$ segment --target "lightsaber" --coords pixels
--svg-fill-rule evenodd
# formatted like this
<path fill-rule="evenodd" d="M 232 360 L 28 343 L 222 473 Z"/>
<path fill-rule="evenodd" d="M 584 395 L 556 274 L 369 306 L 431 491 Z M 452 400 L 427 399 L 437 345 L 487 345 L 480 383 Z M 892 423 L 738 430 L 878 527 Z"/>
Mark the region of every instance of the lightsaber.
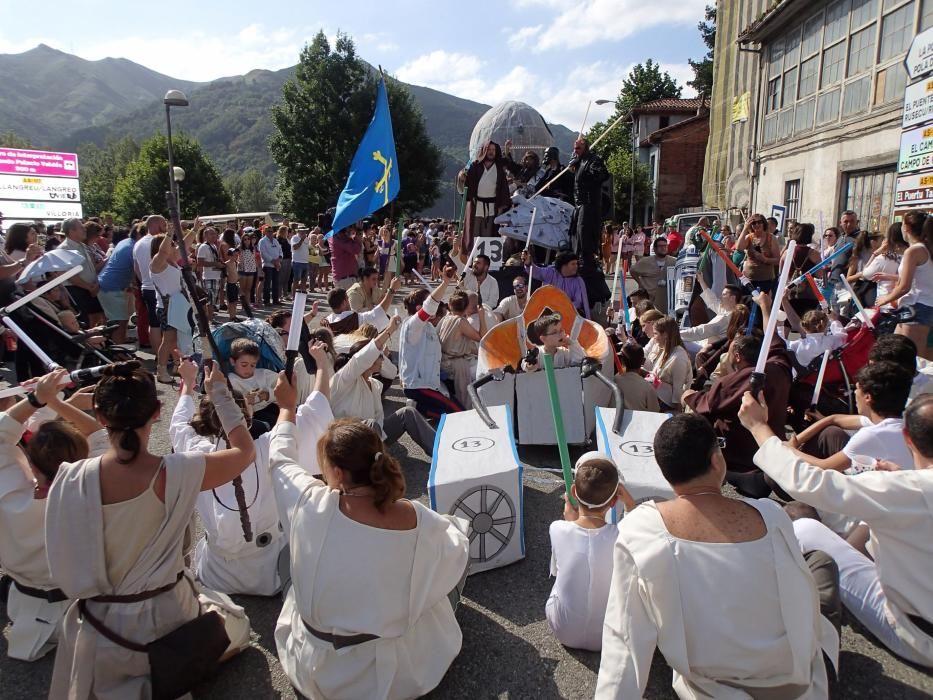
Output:
<path fill-rule="evenodd" d="M 787 251 L 778 282 L 778 286 L 774 298 L 772 311 L 769 315 L 768 322 L 762 342 L 761 348 L 755 369 L 751 376 L 751 393 L 757 398 L 758 393 L 763 389 L 765 378 L 765 367 L 769 355 L 770 347 L 778 322 L 778 313 L 786 288 L 797 242 L 792 240 L 788 242 Z"/>
<path fill-rule="evenodd" d="M 823 355 L 814 390 L 813 397 L 811 401 L 811 407 L 816 407 L 818 403 L 820 396 L 826 370 L 830 356 L 832 350 L 826 350 Z"/>
<path fill-rule="evenodd" d="M 60 365 L 52 360 L 23 330 L 10 316 L 4 316 L 2 319 L 3 324 L 7 326 L 17 337 L 22 343 L 28 347 L 43 364 L 49 372 L 50 371 L 60 368 Z"/>
<path fill-rule="evenodd" d="M 60 380 L 58 385 L 63 387 L 75 384 L 82 383 L 86 381 L 99 379 L 103 374 L 103 370 L 111 366 L 109 364 L 99 366 L 71 371 Z M 28 386 L 23 385 L 11 387 L 0 392 L 0 399 L 18 395 L 25 395 L 30 389 L 32 385 L 32 380 L 27 380 Z M 38 376 L 33 380 L 38 381 Z"/>
<path fill-rule="evenodd" d="M 530 245 L 531 247 L 533 229 L 536 216 L 536 207 L 533 207 L 528 235 L 525 248 L 529 253 L 529 258 L 531 258 L 531 252 Z M 527 288 L 530 292 L 533 276 L 534 261 L 529 259 L 530 264 L 529 266 Z"/>
<path fill-rule="evenodd" d="M 713 249 L 731 272 L 733 273 L 743 286 L 749 289 L 753 287 L 751 282 L 736 265 L 728 254 L 704 229 L 700 228 L 699 231 L 701 235 L 707 242 L 711 249 Z"/>
<path fill-rule="evenodd" d="M 825 232 L 824 226 L 823 213 L 821 209 L 819 212 L 819 220 L 820 226 L 819 237 L 821 260 L 824 255 L 825 245 L 824 231 Z"/>
<path fill-rule="evenodd" d="M 621 244 L 621 240 L 620 242 L 619 249 L 617 254 L 610 300 L 610 309 L 615 299 L 616 290 L 618 286 L 620 271 L 620 262 L 622 257 Z M 624 278 L 623 280 L 622 296 L 624 297 Z M 621 301 L 622 301 L 620 297 L 620 310 L 622 310 Z M 626 321 L 627 319 L 627 313 L 626 316 Z"/>
<path fill-rule="evenodd" d="M 572 496 L 571 491 L 573 480 L 570 463 L 570 458 L 565 433 L 554 371 L 553 358 L 549 353 L 543 352 L 541 358 L 545 374 L 559 454 L 567 498 L 572 506 L 576 506 L 575 500 Z"/>
<path fill-rule="evenodd" d="M 292 379 L 295 361 L 299 353 L 299 344 L 304 310 L 307 298 L 307 293 L 299 291 L 295 293 L 289 327 L 286 349 L 286 362 L 285 371 L 290 383 Z"/>
<path fill-rule="evenodd" d="M 533 199 L 539 195 L 567 172 L 569 171 L 570 165 L 568 164 L 567 166 L 535 192 L 529 199 Z M 590 149 L 594 148 L 602 139 L 626 117 L 630 115 L 624 114 L 618 117 L 592 144 L 588 144 Z"/>
<path fill-rule="evenodd" d="M 814 278 L 810 273 L 806 273 L 805 276 L 806 280 L 823 310 L 828 312 L 829 308 L 829 304 L 816 282 Z"/>
<path fill-rule="evenodd" d="M 747 336 L 751 335 L 757 318 L 758 304 L 753 302 L 751 305 L 751 309 L 749 314 L 749 318 L 745 334 Z"/>
<path fill-rule="evenodd" d="M 415 269 L 413 269 L 412 272 L 426 289 L 433 292 L 433 288 L 427 280 Z"/>
<path fill-rule="evenodd" d="M 834 251 L 831 255 L 791 282 L 790 285 L 795 285 L 805 281 L 806 274 L 812 274 L 829 266 L 834 259 L 847 252 L 853 247 L 853 243 L 851 241 L 846 243 L 843 247 L 838 250 Z"/>
<path fill-rule="evenodd" d="M 875 327 L 865 310 L 858 297 L 846 277 L 843 274 L 840 279 L 844 287 L 851 297 L 852 301 L 858 310 L 858 314 L 864 323 L 869 326 L 869 328 L 874 329 Z"/>
<path fill-rule="evenodd" d="M 55 277 L 39 287 L 8 305 L 0 310 L 0 314 L 7 314 L 12 312 L 21 307 L 55 287 L 62 284 L 66 281 L 78 274 L 82 270 L 82 266 L 78 265 Z"/>

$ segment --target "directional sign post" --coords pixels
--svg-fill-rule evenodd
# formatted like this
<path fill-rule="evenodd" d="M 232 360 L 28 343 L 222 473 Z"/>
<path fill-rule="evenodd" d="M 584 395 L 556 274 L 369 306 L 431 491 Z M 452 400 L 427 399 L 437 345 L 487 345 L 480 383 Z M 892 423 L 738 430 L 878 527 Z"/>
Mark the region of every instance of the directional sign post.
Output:
<path fill-rule="evenodd" d="M 915 37 L 905 59 L 905 66 L 911 83 L 906 87 L 905 94 L 894 208 L 896 217 L 902 215 L 906 210 L 914 208 L 928 209 L 933 208 L 933 75 L 933 29 L 928 29 Z"/>

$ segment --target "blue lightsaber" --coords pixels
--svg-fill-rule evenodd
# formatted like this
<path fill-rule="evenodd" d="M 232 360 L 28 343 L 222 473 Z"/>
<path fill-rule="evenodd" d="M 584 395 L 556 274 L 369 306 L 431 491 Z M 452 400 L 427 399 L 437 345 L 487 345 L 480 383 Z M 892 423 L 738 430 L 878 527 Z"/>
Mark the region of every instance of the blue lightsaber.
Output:
<path fill-rule="evenodd" d="M 849 251 L 854 246 L 853 242 L 849 241 L 838 250 L 833 252 L 831 255 L 791 282 L 790 285 L 796 285 L 805 281 L 808 274 L 811 275 L 829 266 L 834 259 Z"/>

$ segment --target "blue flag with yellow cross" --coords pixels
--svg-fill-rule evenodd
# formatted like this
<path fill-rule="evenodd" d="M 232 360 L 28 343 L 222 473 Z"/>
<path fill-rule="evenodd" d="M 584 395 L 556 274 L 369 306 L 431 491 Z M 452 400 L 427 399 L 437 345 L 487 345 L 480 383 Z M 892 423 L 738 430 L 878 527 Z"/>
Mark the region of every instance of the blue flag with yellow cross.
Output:
<path fill-rule="evenodd" d="M 331 230 L 326 237 L 362 219 L 385 206 L 399 194 L 400 184 L 394 137 L 386 90 L 385 79 L 379 79 L 376 101 L 373 117 L 352 161 L 347 182 L 339 197 Z"/>

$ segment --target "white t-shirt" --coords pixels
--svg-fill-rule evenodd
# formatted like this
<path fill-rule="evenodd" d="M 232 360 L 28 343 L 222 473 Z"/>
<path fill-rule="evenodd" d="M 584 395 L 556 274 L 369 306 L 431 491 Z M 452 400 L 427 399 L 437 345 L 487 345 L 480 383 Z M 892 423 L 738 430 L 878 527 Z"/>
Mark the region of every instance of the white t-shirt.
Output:
<path fill-rule="evenodd" d="M 141 288 L 148 290 L 155 290 L 151 280 L 150 266 L 151 258 L 151 249 L 152 235 L 147 233 L 134 244 L 133 251 L 133 258 L 138 268 L 141 281 Z"/>
<path fill-rule="evenodd" d="M 200 244 L 197 251 L 197 258 L 207 264 L 219 262 L 219 256 L 216 248 L 205 242 Z M 221 280 L 221 270 L 206 265 L 202 268 L 201 275 L 203 280 Z"/>
<path fill-rule="evenodd" d="M 277 373 L 267 369 L 257 368 L 252 377 L 246 378 L 241 377 L 234 372 L 229 373 L 228 378 L 233 389 L 240 392 L 244 395 L 256 390 L 265 392 L 268 396 L 257 401 L 251 406 L 254 412 L 263 409 L 275 401 L 273 391 L 278 377 Z"/>
<path fill-rule="evenodd" d="M 292 259 L 293 263 L 305 264 L 309 263 L 309 244 L 307 235 L 302 243 L 300 235 L 295 234 L 291 239 L 290 244 L 292 246 Z M 301 243 L 297 248 L 293 247 L 299 244 Z"/>
<path fill-rule="evenodd" d="M 903 469 L 913 469 L 913 459 L 903 435 L 903 420 L 899 418 L 887 418 L 874 425 L 867 417 L 861 416 L 862 426 L 850 439 L 842 451 L 849 459 L 853 460 L 859 456 L 865 456 L 877 459 L 885 459 L 899 465 Z"/>
<path fill-rule="evenodd" d="M 603 626 L 613 569 L 613 549 L 618 533 L 616 525 L 610 523 L 596 530 L 583 528 L 572 522 L 560 520 L 551 523 L 549 530 L 552 550 L 550 573 L 557 578 L 546 604 L 547 620 L 558 641 L 569 647 L 598 651 L 601 647 Z"/>

